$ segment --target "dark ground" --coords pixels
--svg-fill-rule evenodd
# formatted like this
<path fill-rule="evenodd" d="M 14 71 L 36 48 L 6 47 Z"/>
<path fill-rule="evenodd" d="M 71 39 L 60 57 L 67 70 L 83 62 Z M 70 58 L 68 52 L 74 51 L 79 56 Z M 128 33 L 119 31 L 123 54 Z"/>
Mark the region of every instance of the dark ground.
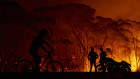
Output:
<path fill-rule="evenodd" d="M 140 73 L 131 73 L 127 75 L 125 75 L 118 73 L 96 73 L 80 72 L 73 72 L 57 73 L 17 73 L 11 72 L 7 73 L 1 72 L 0 76 L 2 77 L 0 79 L 140 79 Z"/>

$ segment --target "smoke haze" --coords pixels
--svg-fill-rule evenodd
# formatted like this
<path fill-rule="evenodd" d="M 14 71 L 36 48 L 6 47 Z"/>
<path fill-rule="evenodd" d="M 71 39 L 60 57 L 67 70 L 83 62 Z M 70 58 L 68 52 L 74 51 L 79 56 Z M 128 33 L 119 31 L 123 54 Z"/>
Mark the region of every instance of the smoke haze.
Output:
<path fill-rule="evenodd" d="M 139 4 L 138 0 L 132 1 L 128 0 L 120 1 L 122 0 L 114 1 L 108 0 L 104 1 L 98 0 L 92 0 L 94 1 L 86 0 L 73 1 L 71 0 L 67 1 L 61 0 L 33 0 L 35 1 L 29 0 L 28 1 L 22 0 L 13 0 L 18 3 L 9 2 L 5 2 L 0 4 L 0 8 L 1 14 L 0 12 L 1 20 L 0 26 L 1 37 L 0 42 L 1 40 L 0 52 L 1 50 L 0 59 L 4 59 L 5 56 L 11 54 L 8 52 L 12 49 L 16 55 L 24 57 L 29 58 L 28 50 L 33 39 L 39 33 L 37 32 L 43 28 L 48 30 L 54 42 L 54 46 L 56 47 L 55 59 L 62 63 L 66 71 L 89 71 L 89 62 L 87 58 L 90 46 L 94 46 L 97 50 L 98 54 L 100 53 L 98 50 L 102 44 L 106 50 L 114 60 L 119 61 L 124 60 L 132 64 L 134 68 L 137 62 L 132 62 L 137 60 L 140 56 L 137 52 L 140 52 L 140 38 L 137 36 L 140 36 L 140 23 L 131 20 L 135 20 L 139 21 L 139 15 L 140 13 L 138 9 L 138 4 Z M 70 4 L 64 5 L 67 3 L 81 3 L 79 4 Z M 117 57 L 123 56 L 121 59 Z M 129 20 L 122 20 L 124 19 L 131 19 Z M 51 7 L 45 7 L 47 6 L 53 6 Z M 98 16 L 99 17 L 95 17 L 95 15 Z M 55 6 L 59 4 L 59 6 Z M 134 52 L 134 57 L 133 55 Z M 4 61 L 7 59 L 3 60 Z"/>
<path fill-rule="evenodd" d="M 35 8 L 38 8 L 48 6 L 55 6 L 60 4 L 73 3 L 78 3 L 88 5 L 95 9 L 96 9 L 96 15 L 99 16 L 103 16 L 103 17 L 115 19 L 115 20 L 119 18 L 128 19 L 140 21 L 140 13 L 139 8 L 140 8 L 139 4 L 140 6 L 140 1 L 138 0 L 75 0 L 77 1 L 73 0 L 32 0 L 34 1 L 30 0 L 10 0 L 13 1 L 17 2 L 21 5 L 30 11 L 31 10 Z"/>

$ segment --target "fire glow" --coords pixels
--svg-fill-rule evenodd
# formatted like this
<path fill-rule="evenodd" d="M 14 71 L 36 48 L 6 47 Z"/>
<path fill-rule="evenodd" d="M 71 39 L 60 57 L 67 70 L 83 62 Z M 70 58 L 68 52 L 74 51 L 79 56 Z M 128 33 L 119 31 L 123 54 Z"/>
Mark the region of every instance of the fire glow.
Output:
<path fill-rule="evenodd" d="M 22 56 L 22 59 L 27 59 L 32 60 L 31 56 L 29 55 L 29 51 L 30 45 L 35 36 L 37 36 L 38 33 L 40 29 L 44 28 L 48 30 L 50 34 L 51 38 L 49 41 L 46 36 L 45 40 L 47 40 L 55 49 L 54 55 L 53 59 L 58 61 L 63 65 L 65 73 L 66 72 L 89 72 L 90 68 L 90 63 L 88 59 L 88 54 L 90 51 L 90 47 L 93 46 L 98 55 L 99 56 L 100 54 L 99 48 L 102 46 L 104 50 L 107 53 L 108 57 L 113 59 L 118 62 L 125 61 L 131 64 L 132 73 L 133 72 L 139 72 L 140 66 L 139 60 L 140 53 L 139 55 L 140 49 L 140 22 L 135 22 L 137 21 L 118 19 L 119 20 L 114 20 L 110 18 L 106 18 L 101 16 L 95 16 L 96 10 L 92 8 L 89 6 L 82 4 L 69 4 L 61 5 L 54 7 L 49 7 L 34 9 L 31 13 L 27 13 L 25 10 L 15 3 L 11 3 L 10 7 L 11 6 L 16 4 L 16 6 L 8 8 L 6 7 L 4 11 L 6 11 L 0 15 L 4 17 L 4 21 L 2 18 L 2 23 L 0 23 L 0 26 L 4 26 L 0 28 L 0 33 L 3 39 L 0 39 L 1 45 L 2 45 L 0 51 L 2 52 L 1 57 L 1 63 L 2 61 L 1 66 L 3 66 L 6 59 L 7 55 L 12 54 L 8 51 L 12 49 L 14 50 L 14 54 L 18 57 Z M 13 59 L 9 59 L 14 61 L 16 60 L 20 60 L 13 57 Z M 97 59 L 96 63 L 99 64 L 99 58 Z M 44 53 L 41 49 L 38 53 Z M 13 14 L 8 14 L 8 13 L 12 13 L 11 10 L 14 10 Z M 0 10 L 2 9 L 3 11 L 3 8 L 0 8 Z M 94 71 L 94 66 L 93 68 L 93 73 Z M 10 16 L 10 17 L 7 18 L 7 16 Z M 1 5 L 3 6 L 5 7 L 5 5 Z M 7 15 L 6 14 L 7 11 Z"/>
<path fill-rule="evenodd" d="M 135 52 L 134 50 L 131 54 L 131 64 L 130 62 L 131 66 L 131 72 L 137 72 L 137 64 L 136 59 Z M 82 71 L 89 72 L 90 68 L 90 63 L 88 59 L 86 62 L 87 63 L 84 70 Z M 95 72 L 95 69 L 93 64 L 93 68 L 92 71 Z M 122 60 L 116 60 L 114 61 L 119 61 L 120 62 Z M 100 63 L 95 63 L 98 65 Z M 99 61 L 98 60 L 98 62 L 99 62 Z"/>

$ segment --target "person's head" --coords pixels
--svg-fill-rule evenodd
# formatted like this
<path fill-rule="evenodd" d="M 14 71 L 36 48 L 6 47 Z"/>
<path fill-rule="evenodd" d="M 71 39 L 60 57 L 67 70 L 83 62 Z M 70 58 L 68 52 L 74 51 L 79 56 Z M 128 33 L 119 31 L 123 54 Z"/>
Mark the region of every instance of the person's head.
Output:
<path fill-rule="evenodd" d="M 46 29 L 42 29 L 40 32 L 41 37 L 42 36 L 44 36 L 48 35 L 48 31 Z"/>
<path fill-rule="evenodd" d="M 91 47 L 91 51 L 94 51 L 94 47 Z"/>
<path fill-rule="evenodd" d="M 103 51 L 103 48 L 101 46 L 100 51 Z"/>

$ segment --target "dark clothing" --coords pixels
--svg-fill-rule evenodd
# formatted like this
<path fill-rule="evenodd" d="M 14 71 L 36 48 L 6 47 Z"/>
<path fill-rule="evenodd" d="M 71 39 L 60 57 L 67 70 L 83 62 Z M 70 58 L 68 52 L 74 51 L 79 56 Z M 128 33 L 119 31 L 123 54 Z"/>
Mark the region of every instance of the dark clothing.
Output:
<path fill-rule="evenodd" d="M 35 72 L 40 72 L 40 67 L 39 69 L 40 66 L 39 65 L 41 60 L 39 55 L 37 54 L 38 55 L 34 55 L 36 54 L 32 55 L 35 63 Z"/>
<path fill-rule="evenodd" d="M 30 49 L 30 54 L 33 55 L 37 55 L 38 51 L 40 47 L 43 42 L 43 38 L 41 36 L 37 36 L 32 43 Z"/>
<path fill-rule="evenodd" d="M 105 51 L 101 51 L 100 58 L 105 59 L 106 57 L 107 56 Z"/>
<path fill-rule="evenodd" d="M 44 43 L 48 46 L 50 47 L 50 45 L 46 42 L 43 40 L 43 36 L 39 35 L 34 39 L 34 40 L 31 45 L 30 50 L 31 51 L 29 51 L 33 58 L 35 63 L 35 71 L 38 72 L 40 71 L 39 64 L 41 60 L 39 54 L 38 56 L 38 51 L 40 47 L 46 52 L 48 53 L 50 52 L 46 50 L 43 45 Z"/>
<path fill-rule="evenodd" d="M 106 55 L 107 56 L 105 51 L 101 51 L 100 58 L 100 64 L 103 65 L 104 65 L 106 59 Z"/>
<path fill-rule="evenodd" d="M 91 51 L 88 56 L 88 58 L 91 62 L 95 62 L 95 61 L 98 57 L 97 53 L 93 51 Z"/>
<path fill-rule="evenodd" d="M 90 71 L 91 73 L 92 69 L 93 64 L 94 64 L 95 70 L 95 72 L 97 72 L 96 61 L 92 62 L 90 60 L 90 68 L 91 66 Z"/>
<path fill-rule="evenodd" d="M 37 36 L 32 43 L 30 49 L 30 53 L 32 56 L 35 63 L 35 72 L 39 72 L 40 70 L 39 71 L 39 67 L 40 59 L 41 61 L 39 54 L 38 56 L 38 51 L 40 47 L 42 44 L 43 38 L 41 36 Z"/>
<path fill-rule="evenodd" d="M 88 56 L 88 58 L 90 61 L 90 67 L 91 65 L 90 71 L 91 73 L 92 68 L 93 63 L 95 67 L 95 72 L 97 72 L 96 69 L 96 60 L 98 57 L 97 53 L 93 51 L 91 51 Z"/>

